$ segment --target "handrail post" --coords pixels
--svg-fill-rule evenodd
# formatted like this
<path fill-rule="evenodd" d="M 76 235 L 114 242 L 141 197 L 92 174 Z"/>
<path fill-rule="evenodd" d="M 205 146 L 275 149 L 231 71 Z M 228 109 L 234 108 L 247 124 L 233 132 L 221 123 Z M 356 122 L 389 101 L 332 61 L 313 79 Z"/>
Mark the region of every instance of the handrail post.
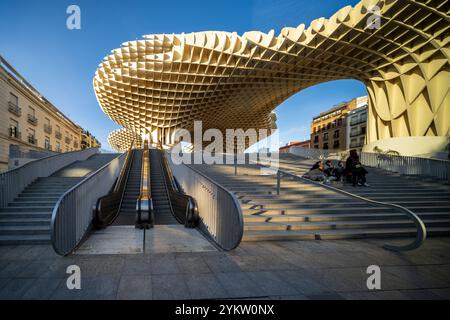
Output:
<path fill-rule="evenodd" d="M 277 172 L 277 195 L 280 195 L 281 183 L 281 172 L 279 169 Z"/>

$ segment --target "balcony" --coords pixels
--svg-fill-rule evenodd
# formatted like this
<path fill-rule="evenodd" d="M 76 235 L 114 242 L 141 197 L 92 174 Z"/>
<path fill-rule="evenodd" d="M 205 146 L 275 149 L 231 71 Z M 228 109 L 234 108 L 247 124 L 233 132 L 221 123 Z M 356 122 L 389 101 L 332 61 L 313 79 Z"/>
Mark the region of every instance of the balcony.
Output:
<path fill-rule="evenodd" d="M 10 128 L 9 129 L 9 137 L 11 138 L 20 140 L 21 138 L 21 134 L 18 129 L 17 127 L 12 127 Z"/>
<path fill-rule="evenodd" d="M 363 118 L 352 119 L 350 122 L 350 126 L 354 126 L 359 124 L 366 123 L 367 121 L 367 117 L 361 117 Z"/>
<path fill-rule="evenodd" d="M 62 137 L 62 133 L 59 131 L 55 131 L 55 136 L 57 139 L 61 139 Z"/>
<path fill-rule="evenodd" d="M 8 105 L 8 111 L 15 115 L 19 117 L 21 116 L 21 108 L 13 103 L 11 102 L 9 102 Z"/>
<path fill-rule="evenodd" d="M 44 132 L 48 134 L 51 134 L 52 132 L 52 126 L 48 124 L 44 124 Z"/>
<path fill-rule="evenodd" d="M 28 114 L 28 119 L 27 117 L 28 123 L 29 123 L 35 126 L 37 126 L 38 122 L 38 120 L 34 115 L 30 114 Z"/>
<path fill-rule="evenodd" d="M 28 143 L 35 145 L 37 145 L 37 140 L 34 135 L 29 135 L 28 138 Z"/>
<path fill-rule="evenodd" d="M 65 142 L 66 144 L 70 144 L 71 143 L 71 139 L 69 137 L 65 137 Z"/>

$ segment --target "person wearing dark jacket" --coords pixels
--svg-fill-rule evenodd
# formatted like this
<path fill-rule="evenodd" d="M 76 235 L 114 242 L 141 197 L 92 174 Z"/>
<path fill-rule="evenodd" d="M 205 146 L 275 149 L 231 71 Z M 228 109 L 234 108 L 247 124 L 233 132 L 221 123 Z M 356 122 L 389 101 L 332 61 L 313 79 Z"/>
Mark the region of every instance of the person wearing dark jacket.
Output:
<path fill-rule="evenodd" d="M 351 174 L 352 182 L 353 186 L 357 186 L 356 185 L 360 186 L 364 185 L 365 186 L 369 186 L 366 181 L 367 170 L 363 167 L 359 159 L 359 157 L 356 150 L 352 150 L 350 151 L 350 155 L 348 158 L 346 162 L 346 168 L 345 170 L 347 175 Z"/>

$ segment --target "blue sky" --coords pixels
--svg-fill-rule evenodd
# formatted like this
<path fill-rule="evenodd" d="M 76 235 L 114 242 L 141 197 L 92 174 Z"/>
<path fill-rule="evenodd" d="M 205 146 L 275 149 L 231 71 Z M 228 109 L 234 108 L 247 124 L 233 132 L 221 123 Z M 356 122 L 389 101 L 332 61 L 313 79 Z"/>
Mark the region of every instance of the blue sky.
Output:
<path fill-rule="evenodd" d="M 0 23 L 0 53 L 38 90 L 54 104 L 73 120 L 92 132 L 107 149 L 107 137 L 110 132 L 119 127 L 100 110 L 92 88 L 92 79 L 98 65 L 106 55 L 126 41 L 141 38 L 144 34 L 163 33 L 175 33 L 211 30 L 235 31 L 241 34 L 250 30 L 258 30 L 267 32 L 273 29 L 278 33 L 284 26 L 296 26 L 302 23 L 308 24 L 317 17 L 328 17 L 344 6 L 357 4 L 358 0 L 221 0 L 177 1 L 129 0 L 125 1 L 105 0 L 40 0 L 1 0 L 0 5 L 1 18 Z M 280 131 L 280 139 L 282 143 L 308 138 L 310 121 L 313 116 L 340 102 L 366 94 L 365 88 L 361 83 L 351 80 L 343 80 L 324 84 L 307 89 L 292 97 L 276 109 Z M 67 30 L 66 25 L 66 8 L 72 4 L 77 4 L 81 9 L 82 30 Z"/>

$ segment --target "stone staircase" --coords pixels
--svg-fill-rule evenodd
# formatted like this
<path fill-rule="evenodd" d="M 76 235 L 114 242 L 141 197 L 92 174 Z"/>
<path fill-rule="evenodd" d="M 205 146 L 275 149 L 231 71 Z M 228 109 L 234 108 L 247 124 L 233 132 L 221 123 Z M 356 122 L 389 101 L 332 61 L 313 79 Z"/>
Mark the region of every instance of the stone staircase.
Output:
<path fill-rule="evenodd" d="M 222 165 L 196 165 L 195 167 L 234 193 L 240 201 L 244 216 L 244 241 L 304 239 L 334 239 L 413 237 L 416 231 L 413 223 L 401 212 L 388 208 L 375 206 L 321 187 L 289 178 L 282 178 L 280 195 L 276 195 L 276 175 L 261 175 L 260 167 L 253 165 L 238 165 L 238 175 L 234 176 L 234 166 Z M 338 183 L 332 185 L 366 197 L 385 202 L 397 203 L 410 209 L 418 214 L 425 221 L 429 236 L 450 236 L 450 185 L 422 178 L 406 178 L 369 168 L 371 188 L 356 188 Z M 305 173 L 311 166 L 314 161 L 300 158 L 290 155 L 280 155 L 280 168 L 300 175 Z"/>
<path fill-rule="evenodd" d="M 0 208 L 0 245 L 33 244 L 46 244 L 50 243 L 50 228 L 52 212 L 59 198 L 68 190 L 79 182 L 90 173 L 98 169 L 119 155 L 116 154 L 97 154 L 84 161 L 75 162 L 52 175 L 52 176 L 38 179 L 24 189 L 14 201 L 4 208 Z"/>

